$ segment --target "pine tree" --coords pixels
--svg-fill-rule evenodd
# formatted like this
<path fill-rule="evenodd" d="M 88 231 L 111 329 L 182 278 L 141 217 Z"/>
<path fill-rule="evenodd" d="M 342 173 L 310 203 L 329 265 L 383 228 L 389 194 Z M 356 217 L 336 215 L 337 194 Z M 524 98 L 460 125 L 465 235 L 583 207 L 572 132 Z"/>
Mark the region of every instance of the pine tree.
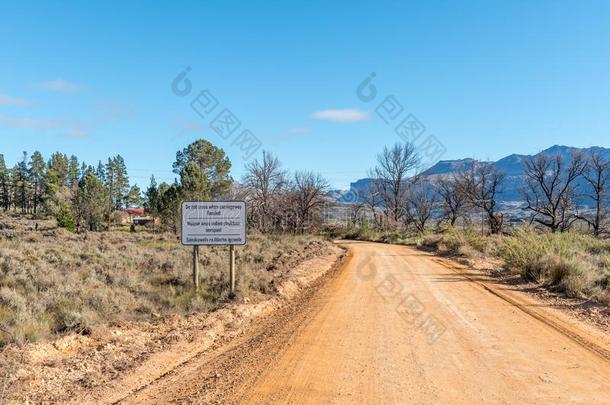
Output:
<path fill-rule="evenodd" d="M 171 185 L 162 182 L 159 187 L 158 204 L 157 203 L 158 214 L 161 219 L 162 224 L 176 234 L 178 231 L 181 195 L 180 185 L 176 181 Z"/>
<path fill-rule="evenodd" d="M 188 200 L 208 200 L 212 198 L 210 179 L 201 171 L 196 163 L 191 161 L 186 166 L 181 172 L 180 176 L 182 195 L 183 199 Z"/>
<path fill-rule="evenodd" d="M 133 185 L 130 189 L 127 195 L 126 206 L 128 208 L 142 207 L 142 195 L 141 190 L 137 185 Z"/>
<path fill-rule="evenodd" d="M 67 177 L 67 183 L 68 187 L 73 188 L 78 185 L 80 177 L 80 170 L 79 166 L 78 159 L 75 155 L 72 155 L 69 160 L 68 164 Z"/>
<path fill-rule="evenodd" d="M 205 140 L 199 139 L 189 145 L 181 151 L 177 151 L 175 164 L 173 164 L 174 172 L 186 180 L 187 184 L 181 184 L 182 190 L 193 198 L 200 199 L 214 198 L 224 194 L 230 189 L 233 179 L 228 175 L 232 164 L 222 149 L 217 147 Z"/>
<path fill-rule="evenodd" d="M 114 159 L 115 177 L 115 205 L 116 209 L 127 206 L 126 202 L 129 191 L 129 180 L 126 165 L 124 160 L 121 155 L 117 155 Z"/>
<path fill-rule="evenodd" d="M 11 180 L 11 188 L 13 209 L 17 210 L 23 206 L 23 202 L 21 198 L 21 194 L 19 191 L 21 188 L 22 181 L 21 174 L 18 163 L 10 170 Z"/>
<path fill-rule="evenodd" d="M 106 172 L 105 167 L 101 160 L 100 160 L 97 167 L 96 174 L 98 178 L 101 182 L 105 184 L 106 182 Z"/>
<path fill-rule="evenodd" d="M 52 154 L 47 166 L 47 173 L 45 185 L 46 198 L 53 199 L 61 187 L 67 186 L 68 170 L 69 163 L 66 155 L 56 152 Z"/>
<path fill-rule="evenodd" d="M 108 228 L 110 230 L 112 210 L 115 209 L 119 209 L 126 204 L 129 191 L 129 180 L 126 165 L 124 160 L 119 154 L 113 158 L 109 158 L 104 170 L 105 185 L 106 185 L 108 193 L 107 217 L 108 221 Z"/>
<path fill-rule="evenodd" d="M 91 232 L 101 229 L 104 216 L 104 203 L 106 200 L 106 192 L 104 186 L 97 176 L 93 167 L 88 167 L 79 182 L 73 200 L 73 204 L 77 228 L 78 229 L 88 228 Z"/>
<path fill-rule="evenodd" d="M 6 165 L 4 155 L 0 154 L 0 206 L 5 212 L 9 209 L 12 202 L 11 199 L 11 185 L 10 172 Z"/>
<path fill-rule="evenodd" d="M 113 201 L 116 185 L 116 167 L 115 160 L 111 158 L 108 158 L 108 162 L 104 169 L 104 173 L 105 183 L 107 190 L 107 230 L 110 231 L 111 227 L 112 219 Z"/>
<path fill-rule="evenodd" d="M 24 150 L 22 160 L 14 167 L 14 177 L 13 181 L 14 187 L 14 192 L 16 196 L 16 201 L 18 205 L 21 209 L 22 213 L 26 212 L 28 208 L 28 202 L 30 183 L 30 173 L 28 168 L 27 159 L 27 154 Z"/>
<path fill-rule="evenodd" d="M 42 155 L 39 151 L 35 151 L 32 155 L 30 160 L 29 169 L 31 178 L 32 186 L 32 202 L 33 212 L 36 213 L 43 200 L 45 173 L 46 166 Z"/>
<path fill-rule="evenodd" d="M 155 222 L 155 218 L 159 216 L 159 191 L 154 175 L 152 175 L 151 178 L 150 183 L 144 195 L 144 199 L 143 206 L 145 210 L 153 217 L 153 232 L 154 230 Z"/>
<path fill-rule="evenodd" d="M 150 183 L 145 193 L 144 204 L 144 209 L 150 213 L 154 216 L 158 215 L 157 209 L 159 192 L 156 181 L 154 175 L 151 178 Z"/>

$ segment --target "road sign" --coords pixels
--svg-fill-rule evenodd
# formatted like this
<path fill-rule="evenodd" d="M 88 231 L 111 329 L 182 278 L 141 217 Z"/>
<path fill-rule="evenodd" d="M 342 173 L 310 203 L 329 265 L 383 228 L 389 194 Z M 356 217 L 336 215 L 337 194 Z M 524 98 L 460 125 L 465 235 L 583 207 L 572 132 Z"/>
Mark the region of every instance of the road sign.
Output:
<path fill-rule="evenodd" d="M 245 232 L 246 224 L 246 206 L 244 201 L 183 201 L 181 208 L 182 217 L 181 238 L 181 244 L 186 245 L 244 245 L 246 242 L 246 236 Z"/>

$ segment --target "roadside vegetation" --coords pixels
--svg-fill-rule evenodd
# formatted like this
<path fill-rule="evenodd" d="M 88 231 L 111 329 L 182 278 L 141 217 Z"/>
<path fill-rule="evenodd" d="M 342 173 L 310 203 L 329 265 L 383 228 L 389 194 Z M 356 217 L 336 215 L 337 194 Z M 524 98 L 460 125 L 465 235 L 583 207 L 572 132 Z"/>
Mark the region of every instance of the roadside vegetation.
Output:
<path fill-rule="evenodd" d="M 605 303 L 610 303 L 610 241 L 597 239 L 591 236 L 577 233 L 539 233 L 526 227 L 517 231 L 514 235 L 503 238 L 498 245 L 495 254 L 503 260 L 505 268 L 519 273 L 523 279 L 537 282 L 566 293 L 568 296 L 591 297 Z"/>
<path fill-rule="evenodd" d="M 35 222 L 21 217 L 1 216 L 3 228 L 0 234 L 0 346 L 10 342 L 34 341 L 69 332 L 87 334 L 98 324 L 109 321 L 158 318 L 164 315 L 211 311 L 228 302 L 228 263 L 226 247 L 205 247 L 200 250 L 200 267 L 202 271 L 202 289 L 196 293 L 192 287 L 191 272 L 191 251 L 183 246 L 170 233 L 90 232 L 77 234 L 55 226 L 53 220 L 39 221 L 39 232 L 33 231 Z M 326 243 L 309 236 L 267 236 L 257 233 L 249 236 L 248 244 L 237 249 L 239 291 L 237 299 L 260 300 L 275 293 L 275 285 L 291 267 L 302 261 L 325 252 L 328 247 Z"/>
<path fill-rule="evenodd" d="M 504 271 L 517 274 L 525 281 L 534 282 L 546 287 L 553 291 L 565 293 L 568 297 L 591 298 L 603 303 L 610 304 L 610 241 L 597 239 L 589 235 L 574 232 L 556 233 L 542 233 L 530 227 L 522 227 L 512 234 L 493 237 L 485 236 L 473 231 L 451 229 L 442 234 L 429 236 L 422 239 L 419 246 L 430 247 L 442 253 L 446 253 L 468 259 L 487 258 L 498 259 L 501 267 Z"/>
<path fill-rule="evenodd" d="M 609 230 L 610 160 L 595 149 L 589 155 L 576 152 L 568 156 L 541 153 L 523 161 L 524 185 L 520 192 L 523 197 L 522 211 L 530 218 L 512 223 L 500 204 L 499 196 L 506 184 L 506 175 L 491 164 L 466 159 L 457 174 L 434 176 L 426 179 L 418 175 L 420 155 L 410 144 L 397 144 L 391 148 L 385 148 L 377 157 L 376 165 L 370 170 L 371 186 L 366 190 L 356 190 L 346 221 L 327 227 L 326 232 L 330 237 L 355 239 L 415 246 L 468 261 L 489 260 L 501 271 L 496 274 L 516 274 L 525 282 L 531 282 L 567 296 L 594 300 L 602 304 L 610 304 L 610 249 Z"/>
<path fill-rule="evenodd" d="M 246 164 L 245 174 L 238 183 L 230 175 L 231 163 L 223 150 L 200 138 L 176 153 L 173 182 L 157 184 L 153 176 L 145 192 L 130 182 L 125 161 L 119 154 L 93 166 L 58 152 L 45 161 L 40 152 L 24 153 L 21 160 L 10 169 L 0 154 L 0 312 L 0 343 L 32 341 L 70 331 L 88 333 L 93 325 L 117 319 L 147 319 L 169 314 L 208 311 L 227 301 L 227 261 L 224 247 L 208 247 L 202 252 L 203 289 L 195 293 L 190 278 L 190 251 L 178 244 L 181 200 L 246 200 L 249 230 L 248 245 L 238 250 L 238 296 L 256 297 L 273 294 L 277 276 L 290 267 L 291 257 L 302 258 L 325 247 L 319 235 L 412 245 L 465 259 L 490 258 L 498 262 L 504 271 L 571 297 L 585 297 L 607 304 L 610 300 L 610 243 L 608 237 L 608 181 L 610 177 L 610 161 L 600 154 L 537 155 L 522 162 L 526 180 L 521 191 L 524 211 L 530 218 L 516 225 L 504 212 L 499 197 L 506 182 L 506 174 L 491 164 L 467 159 L 455 174 L 428 178 L 420 175 L 421 155 L 411 143 L 400 143 L 382 149 L 369 173 L 370 188 L 350 192 L 347 203 L 337 204 L 324 177 L 312 171 L 286 171 L 277 157 L 266 151 Z M 121 224 L 120 214 L 133 207 L 141 208 L 150 219 L 146 227 Z"/>
<path fill-rule="evenodd" d="M 358 229 L 330 228 L 326 230 L 329 237 L 362 240 L 377 242 L 407 245 L 472 262 L 483 259 L 492 259 L 500 272 L 518 275 L 523 281 L 536 283 L 553 291 L 566 294 L 565 296 L 592 299 L 603 304 L 610 304 L 610 240 L 596 238 L 590 235 L 579 232 L 550 233 L 537 230 L 525 225 L 510 233 L 499 235 L 481 234 L 480 230 L 450 227 L 428 230 L 424 233 L 402 232 L 386 232 Z"/>
<path fill-rule="evenodd" d="M 12 168 L 0 153 L 0 344 L 32 342 L 68 333 L 90 334 L 93 327 L 113 321 L 158 319 L 168 315 L 208 312 L 228 303 L 228 246 L 211 246 L 200 249 L 201 290 L 197 291 L 192 287 L 192 250 L 180 245 L 180 202 L 186 200 L 247 200 L 249 229 L 247 245 L 237 248 L 237 294 L 234 300 L 251 302 L 272 296 L 282 278 L 302 261 L 328 253 L 330 244 L 314 234 L 321 221 L 321 212 L 328 187 L 327 181 L 318 174 L 307 171 L 288 172 L 282 169 L 279 160 L 267 152 L 246 166 L 246 174 L 239 185 L 230 175 L 231 163 L 224 151 L 201 138 L 177 152 L 173 168 L 175 182 L 157 184 L 153 176 L 145 192 L 130 181 L 126 163 L 120 154 L 92 165 L 60 152 L 53 153 L 47 161 L 38 150 L 31 154 L 25 152 Z M 146 224 L 132 222 L 130 210 L 144 213 Z"/>

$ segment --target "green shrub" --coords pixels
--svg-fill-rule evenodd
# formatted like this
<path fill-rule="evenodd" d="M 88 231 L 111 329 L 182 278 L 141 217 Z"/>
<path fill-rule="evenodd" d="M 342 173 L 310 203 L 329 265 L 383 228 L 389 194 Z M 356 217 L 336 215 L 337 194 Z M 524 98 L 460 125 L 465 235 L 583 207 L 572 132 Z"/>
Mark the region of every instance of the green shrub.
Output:
<path fill-rule="evenodd" d="M 601 287 L 599 288 L 610 290 L 610 270 L 606 267 L 602 269 L 602 270 L 597 278 L 594 282 L 596 286 Z"/>
<path fill-rule="evenodd" d="M 443 241 L 443 237 L 438 235 L 425 235 L 421 240 L 418 246 L 422 246 L 431 249 L 437 250 Z"/>
<path fill-rule="evenodd" d="M 551 256 L 546 256 L 540 260 L 540 266 L 541 270 L 537 273 L 540 275 L 544 275 L 548 274 L 549 282 L 556 285 L 560 283 L 567 277 L 575 271 L 575 267 L 573 262 L 569 262 L 555 255 L 549 255 Z"/>
<path fill-rule="evenodd" d="M 583 274 L 576 272 L 568 273 L 561 281 L 559 285 L 562 291 L 566 292 L 567 295 L 572 297 L 581 296 L 584 292 L 588 290 L 587 281 Z"/>
<path fill-rule="evenodd" d="M 460 254 L 460 250 L 466 243 L 465 238 L 461 234 L 457 232 L 451 227 L 443 236 L 442 244 L 449 253 L 454 254 Z"/>
<path fill-rule="evenodd" d="M 52 321 L 49 315 L 45 314 L 35 316 L 25 319 L 16 326 L 14 330 L 15 338 L 19 343 L 34 342 L 47 338 L 50 334 L 50 332 Z"/>
<path fill-rule="evenodd" d="M 57 224 L 58 226 L 66 229 L 72 232 L 76 231 L 76 222 L 70 210 L 66 205 L 62 205 L 58 212 L 56 216 Z"/>
<path fill-rule="evenodd" d="M 499 246 L 497 253 L 504 261 L 505 268 L 518 272 L 524 279 L 538 281 L 543 272 L 543 268 L 542 258 L 546 257 L 551 252 L 548 242 L 544 236 L 530 230 L 518 230 L 514 236 L 506 237 Z"/>
<path fill-rule="evenodd" d="M 602 277 L 604 267 L 605 257 L 592 253 L 604 251 L 604 242 L 589 236 L 576 233 L 540 233 L 528 228 L 524 228 L 517 231 L 513 236 L 505 237 L 502 241 L 497 251 L 498 256 L 503 259 L 505 268 L 520 274 L 522 278 L 554 286 L 570 296 L 579 296 L 585 294 L 592 294 L 595 286 Z"/>
<path fill-rule="evenodd" d="M 50 310 L 51 315 L 54 321 L 54 332 L 61 332 L 74 331 L 81 332 L 88 332 L 90 328 L 90 322 L 86 315 L 84 315 L 82 310 L 74 299 L 64 298 L 55 303 Z"/>
<path fill-rule="evenodd" d="M 469 246 L 470 246 L 475 250 L 480 253 L 487 253 L 491 243 L 490 241 L 490 237 L 482 235 L 478 232 L 469 231 L 466 235 L 466 239 Z"/>
<path fill-rule="evenodd" d="M 468 256 L 471 251 L 475 251 L 479 253 L 485 253 L 488 251 L 490 244 L 490 239 L 487 237 L 475 231 L 467 229 L 463 230 L 458 230 L 450 226 L 443 235 L 442 244 L 447 252 L 456 255 L 463 255 Z"/>

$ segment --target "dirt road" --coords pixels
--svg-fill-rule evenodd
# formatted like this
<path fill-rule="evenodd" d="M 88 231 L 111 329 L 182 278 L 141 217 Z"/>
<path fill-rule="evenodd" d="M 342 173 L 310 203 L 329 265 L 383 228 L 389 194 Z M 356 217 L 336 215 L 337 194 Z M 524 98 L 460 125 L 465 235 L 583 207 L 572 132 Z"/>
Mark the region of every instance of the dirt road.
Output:
<path fill-rule="evenodd" d="M 241 403 L 601 403 L 610 403 L 610 347 L 608 339 L 515 291 L 495 283 L 479 273 L 446 265 L 430 255 L 405 247 L 369 243 L 349 242 L 351 258 L 298 301 L 256 326 L 246 334 L 214 352 L 199 356 L 125 399 L 127 403 L 165 403 L 171 401 Z"/>

